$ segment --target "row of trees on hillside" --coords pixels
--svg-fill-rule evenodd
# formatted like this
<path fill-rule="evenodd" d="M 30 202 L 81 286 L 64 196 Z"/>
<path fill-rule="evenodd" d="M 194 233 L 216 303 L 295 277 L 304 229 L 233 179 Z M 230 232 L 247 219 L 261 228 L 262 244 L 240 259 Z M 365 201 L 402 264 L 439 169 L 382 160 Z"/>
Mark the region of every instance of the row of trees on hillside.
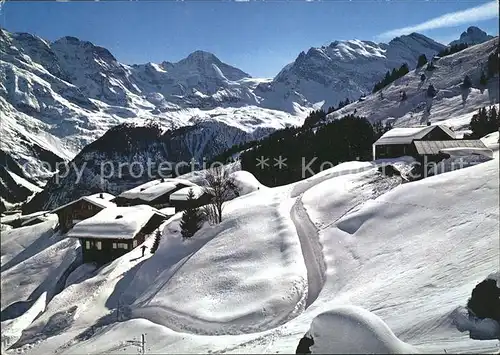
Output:
<path fill-rule="evenodd" d="M 500 120 L 500 115 L 497 111 L 496 106 L 492 106 L 487 110 L 485 106 L 478 110 L 478 113 L 474 114 L 471 120 L 470 124 L 470 128 L 472 133 L 464 135 L 464 138 L 469 139 L 478 139 L 483 137 L 488 134 L 493 132 L 499 130 Z"/>
<path fill-rule="evenodd" d="M 467 43 L 460 43 L 462 44 L 457 44 L 447 47 L 440 52 L 438 54 L 439 57 L 444 57 L 461 51 L 469 47 Z"/>
<path fill-rule="evenodd" d="M 499 59 L 499 49 L 497 48 L 495 52 L 490 54 L 488 57 L 487 64 L 487 75 L 488 79 L 493 77 L 499 73 L 499 69 L 500 64 Z"/>
<path fill-rule="evenodd" d="M 316 132 L 310 129 L 284 129 L 279 136 L 269 136 L 252 149 L 247 151 L 241 155 L 241 161 L 242 169 L 251 172 L 259 181 L 268 186 L 277 186 L 294 182 L 308 177 L 322 170 L 336 165 L 344 161 L 359 160 L 371 160 L 372 148 L 372 143 L 383 133 L 385 128 L 380 126 L 375 127 L 365 118 L 352 115 L 348 115 L 317 128 Z"/>
<path fill-rule="evenodd" d="M 372 91 L 374 94 L 391 83 L 405 75 L 409 72 L 409 68 L 407 64 L 403 63 L 398 69 L 394 68 L 391 72 L 387 71 L 384 78 L 380 81 L 376 83 Z"/>

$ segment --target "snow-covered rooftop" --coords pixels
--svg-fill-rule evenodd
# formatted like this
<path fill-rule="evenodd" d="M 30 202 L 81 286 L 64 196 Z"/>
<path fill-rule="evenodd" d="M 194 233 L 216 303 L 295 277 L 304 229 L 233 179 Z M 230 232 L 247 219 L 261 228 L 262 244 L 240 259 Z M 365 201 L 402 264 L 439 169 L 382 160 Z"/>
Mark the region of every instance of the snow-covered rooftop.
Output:
<path fill-rule="evenodd" d="M 415 147 L 418 153 L 423 155 L 426 154 L 438 154 L 447 150 L 452 151 L 457 149 L 463 151 L 469 150 L 469 153 L 466 155 L 470 154 L 471 150 L 481 151 L 484 153 L 489 152 L 492 158 L 492 153 L 491 149 L 487 148 L 481 140 L 451 140 L 449 141 L 418 141 L 414 142 Z"/>
<path fill-rule="evenodd" d="M 138 206 L 116 207 L 117 206 L 104 209 L 92 217 L 78 223 L 66 234 L 70 237 L 85 238 L 114 239 L 133 239 L 136 235 L 148 222 L 155 214 L 166 218 L 167 216 L 162 213 L 158 210 L 148 205 L 136 205 Z"/>
<path fill-rule="evenodd" d="M 432 126 L 410 127 L 402 127 L 394 128 L 390 130 L 385 133 L 374 143 L 375 145 L 390 144 L 410 144 L 414 140 L 422 138 L 430 132 L 437 127 L 441 128 L 444 131 L 451 137 L 449 138 L 455 138 L 455 134 L 447 127 L 443 125 L 430 125 Z"/>
<path fill-rule="evenodd" d="M 86 201 L 92 204 L 102 208 L 112 207 L 116 206 L 116 204 L 110 201 L 115 198 L 115 196 L 111 194 L 107 193 L 97 193 L 92 195 L 86 196 L 84 196 L 76 200 L 74 200 L 64 205 L 60 206 L 55 209 L 51 211 L 51 213 L 55 212 L 66 207 L 82 200 Z"/>
<path fill-rule="evenodd" d="M 176 189 L 180 185 L 191 186 L 195 186 L 197 185 L 186 179 L 168 178 L 170 179 L 160 179 L 154 180 L 138 186 L 134 188 L 121 193 L 119 197 L 130 199 L 135 199 L 137 198 L 147 202 L 154 200 L 159 197 Z"/>
<path fill-rule="evenodd" d="M 198 186 L 193 186 L 191 187 L 186 187 L 179 190 L 175 192 L 170 196 L 170 200 L 174 200 L 178 201 L 179 200 L 183 200 L 181 201 L 187 200 L 189 192 L 192 188 L 194 195 L 194 199 L 197 199 L 202 196 L 205 190 L 202 187 Z"/>
<path fill-rule="evenodd" d="M 176 213 L 175 208 L 176 207 L 167 207 L 165 208 L 159 209 L 160 212 L 168 216 L 171 216 L 175 214 Z"/>

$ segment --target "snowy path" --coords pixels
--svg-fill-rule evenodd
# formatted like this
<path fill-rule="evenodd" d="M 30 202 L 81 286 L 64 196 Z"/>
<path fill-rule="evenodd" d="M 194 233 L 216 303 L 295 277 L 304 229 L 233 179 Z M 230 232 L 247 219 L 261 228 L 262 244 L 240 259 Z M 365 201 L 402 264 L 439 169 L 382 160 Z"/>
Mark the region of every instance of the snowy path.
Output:
<path fill-rule="evenodd" d="M 302 194 L 297 199 L 291 211 L 291 218 L 295 226 L 300 242 L 305 263 L 307 269 L 308 291 L 306 303 L 306 308 L 310 306 L 317 298 L 325 282 L 326 276 L 325 277 L 326 266 L 323 257 L 321 244 L 319 240 L 318 230 L 309 217 L 302 203 Z"/>

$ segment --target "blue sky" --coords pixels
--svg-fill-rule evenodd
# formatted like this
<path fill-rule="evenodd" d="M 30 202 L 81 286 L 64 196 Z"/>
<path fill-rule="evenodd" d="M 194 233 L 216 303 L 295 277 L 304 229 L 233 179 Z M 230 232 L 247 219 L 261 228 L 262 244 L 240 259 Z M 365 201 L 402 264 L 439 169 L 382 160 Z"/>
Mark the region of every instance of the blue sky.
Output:
<path fill-rule="evenodd" d="M 498 5 L 495 1 L 425 0 L 365 0 L 283 1 L 255 1 L 241 2 L 199 0 L 195 1 L 163 1 L 37 2 L 6 2 L 0 9 L 0 25 L 12 32 L 30 32 L 52 41 L 66 35 L 74 36 L 108 48 L 119 61 L 129 64 L 180 60 L 196 49 L 200 49 L 212 52 L 225 62 L 241 69 L 255 77 L 271 77 L 277 74 L 282 67 L 295 59 L 300 52 L 314 46 L 320 46 L 336 40 L 351 39 L 386 41 L 398 34 L 416 30 L 446 44 L 457 37 L 470 25 L 476 25 L 491 34 L 498 35 Z"/>

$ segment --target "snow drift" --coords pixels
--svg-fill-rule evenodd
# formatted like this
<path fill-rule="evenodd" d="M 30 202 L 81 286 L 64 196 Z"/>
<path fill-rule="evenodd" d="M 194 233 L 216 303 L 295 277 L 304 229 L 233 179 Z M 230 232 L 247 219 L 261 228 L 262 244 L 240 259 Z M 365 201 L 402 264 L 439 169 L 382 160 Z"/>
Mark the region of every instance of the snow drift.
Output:
<path fill-rule="evenodd" d="M 328 353 L 349 354 L 398 354 L 418 353 L 415 348 L 403 342 L 397 338 L 386 324 L 378 317 L 372 313 L 362 308 L 353 306 L 339 306 L 320 314 L 313 319 L 308 335 L 313 339 L 314 343 L 310 348 L 312 354 L 324 354 Z"/>

